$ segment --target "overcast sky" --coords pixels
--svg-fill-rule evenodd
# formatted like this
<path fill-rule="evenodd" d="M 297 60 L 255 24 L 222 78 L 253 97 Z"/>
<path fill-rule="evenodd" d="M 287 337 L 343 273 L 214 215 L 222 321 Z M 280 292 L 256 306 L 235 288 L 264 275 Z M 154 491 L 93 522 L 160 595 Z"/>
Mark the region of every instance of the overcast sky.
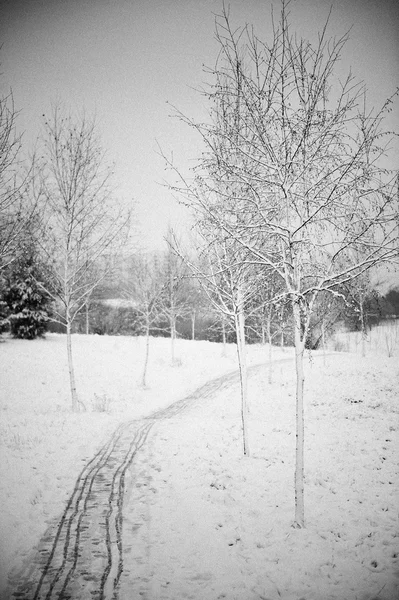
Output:
<path fill-rule="evenodd" d="M 43 112 L 48 114 L 52 103 L 59 99 L 74 110 L 84 108 L 95 115 L 109 160 L 117 163 L 118 193 L 126 199 L 135 198 L 143 242 L 150 247 L 159 247 L 169 223 L 185 228 L 187 224 L 182 208 L 178 207 L 168 190 L 157 184 L 165 178 L 163 161 L 157 154 L 156 139 L 167 153 L 173 151 L 175 162 L 186 169 L 201 151 L 199 141 L 190 130 L 169 116 L 173 111 L 168 103 L 175 105 L 187 115 L 199 118 L 206 117 L 205 100 L 192 88 L 199 88 L 204 80 L 203 65 L 214 66 L 218 48 L 214 39 L 214 13 L 220 12 L 222 0 L 0 0 L 0 57 L 1 67 L 0 90 L 3 94 L 12 88 L 17 109 L 21 111 L 18 120 L 19 129 L 24 132 L 26 145 L 32 144 L 40 131 Z M 392 0 L 294 0 L 291 6 L 292 23 L 301 36 L 312 38 L 325 21 L 330 6 L 334 5 L 329 34 L 339 36 L 352 26 L 351 36 L 342 63 L 367 84 L 370 101 L 378 107 L 399 83 L 399 1 Z M 253 23 L 258 36 L 266 39 L 270 30 L 270 0 L 230 0 L 232 24 Z M 392 126 L 399 130 L 399 108 L 397 103 L 391 116 Z M 277 11 L 280 3 L 276 0 L 273 5 Z"/>

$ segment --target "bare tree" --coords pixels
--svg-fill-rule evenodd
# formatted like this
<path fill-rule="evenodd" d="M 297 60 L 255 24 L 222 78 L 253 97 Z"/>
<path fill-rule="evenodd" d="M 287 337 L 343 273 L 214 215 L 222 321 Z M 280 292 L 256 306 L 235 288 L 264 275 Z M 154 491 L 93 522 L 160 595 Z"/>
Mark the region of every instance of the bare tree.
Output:
<path fill-rule="evenodd" d="M 208 333 L 210 337 L 214 338 L 215 337 L 219 340 L 221 340 L 222 346 L 222 350 L 221 355 L 225 357 L 227 354 L 227 344 L 232 335 L 235 336 L 235 331 L 234 324 L 229 320 L 227 316 L 211 304 L 209 311 L 212 321 L 208 329 Z"/>
<path fill-rule="evenodd" d="M 343 286 L 343 290 L 346 300 L 346 304 L 350 312 L 355 313 L 357 322 L 361 333 L 361 353 L 364 358 L 366 352 L 365 345 L 367 336 L 368 318 L 369 316 L 368 305 L 373 298 L 377 294 L 372 284 L 370 271 L 366 271 L 354 280 L 349 281 Z"/>
<path fill-rule="evenodd" d="M 318 296 L 360 276 L 373 266 L 398 258 L 397 228 L 398 203 L 395 185 L 396 173 L 387 168 L 386 156 L 391 148 L 392 136 L 384 128 L 384 119 L 397 92 L 377 111 L 368 109 L 365 89 L 350 73 L 341 81 L 335 72 L 349 35 L 331 39 L 327 37 L 328 19 L 315 44 L 292 34 L 288 10 L 289 0 L 282 0 L 279 23 L 273 25 L 273 33 L 270 43 L 261 41 L 249 26 L 233 29 L 226 10 L 216 21 L 216 35 L 220 48 L 218 63 L 212 72 L 215 82 L 209 93 L 211 124 L 197 124 L 179 113 L 181 119 L 198 130 L 206 146 L 193 180 L 188 181 L 181 176 L 175 187 L 196 210 L 205 213 L 218 229 L 248 252 L 252 262 L 274 271 L 281 281 L 290 302 L 294 327 L 296 382 L 296 418 L 295 527 L 304 527 L 304 352 L 312 314 Z"/>
<path fill-rule="evenodd" d="M 111 194 L 110 183 L 111 170 L 105 166 L 104 155 L 95 131 L 95 124 L 84 116 L 75 120 L 70 114 L 64 115 L 58 105 L 53 111 L 50 119 L 46 120 L 43 144 L 43 164 L 40 190 L 42 203 L 43 225 L 38 238 L 42 254 L 51 273 L 51 285 L 46 290 L 55 302 L 55 320 L 65 325 L 67 336 L 67 350 L 73 411 L 83 405 L 77 395 L 72 354 L 71 330 L 74 319 L 85 305 L 92 292 L 100 283 L 112 267 L 112 257 L 116 246 L 126 239 L 129 223 L 129 214 L 117 205 Z"/>
<path fill-rule="evenodd" d="M 197 226 L 202 226 L 202 246 L 199 250 L 199 260 L 193 261 L 187 258 L 175 244 L 175 250 L 190 269 L 191 273 L 195 276 L 209 301 L 221 318 L 224 336 L 227 320 L 233 327 L 236 335 L 241 397 L 241 417 L 243 448 L 243 454 L 248 457 L 250 453 L 247 419 L 248 414 L 246 341 L 245 330 L 245 312 L 252 299 L 256 294 L 256 277 L 254 277 L 253 269 L 242 260 L 242 250 L 231 240 L 218 240 L 216 234 L 209 229 L 209 224 L 206 220 Z"/>
<path fill-rule="evenodd" d="M 183 259 L 174 251 L 173 246 L 175 238 L 173 231 L 169 229 L 166 236 L 167 250 L 163 260 L 163 288 L 160 300 L 160 304 L 159 321 L 167 321 L 167 326 L 170 333 L 171 347 L 171 363 L 173 367 L 176 363 L 175 350 L 175 341 L 177 337 L 177 320 L 182 317 L 186 317 L 190 311 L 187 292 L 187 267 Z"/>
<path fill-rule="evenodd" d="M 155 326 L 159 318 L 161 297 L 164 289 L 164 281 L 162 275 L 162 264 L 160 258 L 156 255 L 151 256 L 147 255 L 139 255 L 133 257 L 129 271 L 128 278 L 124 294 L 134 305 L 134 311 L 138 318 L 140 331 L 145 335 L 146 342 L 144 364 L 141 379 L 141 384 L 144 389 L 147 385 L 147 372 L 149 356 L 150 340 L 151 329 Z"/>
<path fill-rule="evenodd" d="M 196 328 L 198 319 L 205 313 L 209 312 L 209 303 L 203 291 L 196 278 L 186 278 L 187 286 L 187 297 L 188 309 L 191 325 L 191 339 L 193 342 L 196 338 Z"/>
<path fill-rule="evenodd" d="M 273 362 L 273 343 L 279 333 L 282 334 L 277 325 L 284 313 L 284 306 L 286 302 L 282 288 L 281 282 L 273 271 L 265 271 L 258 275 L 257 288 L 257 292 L 252 301 L 249 313 L 250 321 L 253 325 L 254 332 L 258 334 L 264 346 L 267 338 L 268 360 L 268 383 L 272 384 Z"/>
<path fill-rule="evenodd" d="M 31 181 L 31 177 L 34 166 L 34 159 L 30 169 L 25 169 L 20 160 L 21 143 L 21 137 L 16 134 L 16 121 L 17 113 L 15 108 L 12 93 L 0 97 L 0 270 L 12 262 L 18 255 L 21 244 L 21 239 L 25 237 L 35 211 L 35 205 L 28 201 L 27 189 Z"/>
<path fill-rule="evenodd" d="M 345 307 L 347 303 L 347 295 L 337 290 L 335 292 L 332 290 L 319 293 L 312 312 L 307 344 L 309 348 L 322 348 L 324 363 L 326 358 L 326 344 L 328 339 L 332 334 L 337 323 L 343 316 Z"/>

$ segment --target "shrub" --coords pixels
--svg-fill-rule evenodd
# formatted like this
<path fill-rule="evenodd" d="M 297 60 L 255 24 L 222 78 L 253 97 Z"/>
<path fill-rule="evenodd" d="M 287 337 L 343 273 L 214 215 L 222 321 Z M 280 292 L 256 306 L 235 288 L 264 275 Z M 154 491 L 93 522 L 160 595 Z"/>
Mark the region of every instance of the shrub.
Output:
<path fill-rule="evenodd" d="M 28 339 L 33 339 L 43 336 L 47 329 L 47 323 L 49 319 L 48 310 L 50 302 L 50 298 L 42 289 L 39 282 L 41 273 L 39 268 L 35 263 L 32 255 L 24 253 L 20 258 L 10 265 L 9 271 L 5 278 L 4 290 L 2 296 L 3 301 L 7 306 L 9 314 L 8 319 L 10 326 L 11 333 L 15 338 Z"/>

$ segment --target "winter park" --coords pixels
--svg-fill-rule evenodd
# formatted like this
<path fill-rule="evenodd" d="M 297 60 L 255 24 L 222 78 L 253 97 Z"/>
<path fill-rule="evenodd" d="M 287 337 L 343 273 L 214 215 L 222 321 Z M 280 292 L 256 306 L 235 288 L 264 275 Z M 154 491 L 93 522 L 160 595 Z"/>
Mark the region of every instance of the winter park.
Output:
<path fill-rule="evenodd" d="M 0 5 L 0 600 L 178 600 L 397 600 L 399 596 L 399 171 L 397 58 L 399 9 L 395 2 L 288 0 L 138 2 L 17 0 Z"/>

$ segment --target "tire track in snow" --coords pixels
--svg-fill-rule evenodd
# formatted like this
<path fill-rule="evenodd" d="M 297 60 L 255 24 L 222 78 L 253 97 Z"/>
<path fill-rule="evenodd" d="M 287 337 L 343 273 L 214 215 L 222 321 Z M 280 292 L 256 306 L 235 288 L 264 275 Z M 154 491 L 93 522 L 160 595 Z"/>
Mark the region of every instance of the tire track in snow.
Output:
<path fill-rule="evenodd" d="M 150 432 L 155 423 L 175 416 L 197 401 L 202 401 L 239 380 L 238 370 L 205 383 L 191 394 L 167 407 L 156 411 L 143 419 L 131 421 L 120 425 L 107 442 L 84 467 L 79 475 L 61 518 L 56 526 L 48 530 L 39 544 L 39 551 L 23 573 L 10 596 L 15 600 L 88 600 L 117 600 L 119 579 L 123 570 L 123 547 L 122 543 L 123 507 L 126 474 L 136 454 L 145 443 Z M 255 365 L 248 370 L 253 370 L 265 365 Z"/>
<path fill-rule="evenodd" d="M 144 443 L 152 424 L 148 423 L 141 424 L 133 421 L 119 426 L 108 441 L 85 466 L 78 477 L 71 495 L 57 527 L 46 534 L 39 545 L 39 552 L 29 569 L 27 574 L 19 583 L 12 597 L 36 600 L 59 598 L 87 598 L 86 592 L 82 588 L 82 579 L 91 583 L 90 587 L 95 587 L 93 583 L 99 582 L 98 594 L 95 589 L 89 592 L 95 598 L 104 598 L 104 591 L 108 574 L 113 573 L 112 567 L 122 562 L 121 527 L 124 484 L 125 474 L 136 452 Z M 94 553 L 95 558 L 100 558 L 105 567 L 94 573 L 90 573 L 90 561 Z M 96 549 L 101 544 L 101 550 Z M 76 579 L 81 583 L 76 585 Z"/>

